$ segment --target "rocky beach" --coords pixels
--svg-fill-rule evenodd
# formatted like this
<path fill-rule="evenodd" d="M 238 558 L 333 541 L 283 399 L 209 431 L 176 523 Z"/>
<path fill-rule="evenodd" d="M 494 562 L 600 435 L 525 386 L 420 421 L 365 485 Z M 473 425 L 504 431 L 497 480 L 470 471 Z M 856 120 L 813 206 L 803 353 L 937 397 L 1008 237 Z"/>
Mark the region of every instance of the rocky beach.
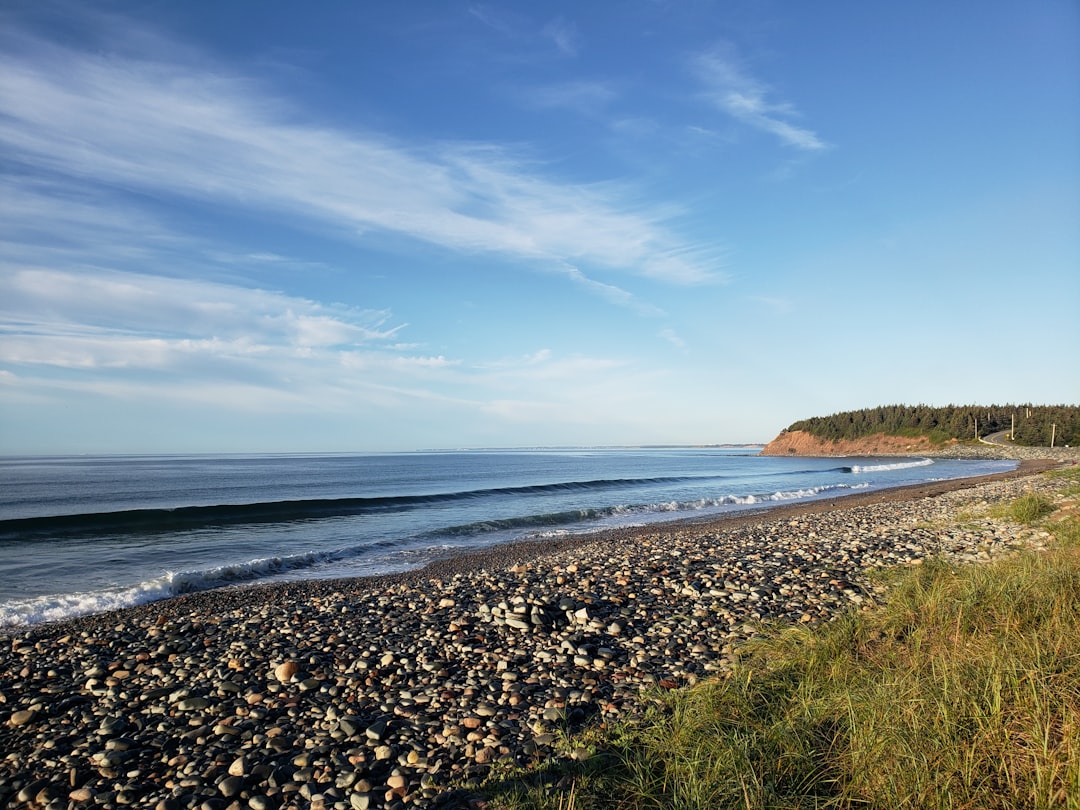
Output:
<path fill-rule="evenodd" d="M 421 570 L 391 576 L 216 590 L 67 622 L 5 631 L 0 637 L 0 806 L 198 808 L 211 809 L 470 807 L 470 792 L 495 769 L 575 755 L 572 731 L 584 724 L 633 715 L 654 688 L 676 688 L 724 673 L 738 644 L 764 622 L 823 623 L 844 610 L 869 607 L 881 588 L 868 574 L 876 568 L 917 563 L 933 554 L 973 563 L 1047 542 L 1048 533 L 1002 522 L 989 515 L 989 507 L 1031 491 L 1050 493 L 1059 485 L 1040 473 L 1070 460 L 1024 460 L 1016 472 L 855 495 L 707 521 L 657 525 L 549 542 L 518 543 L 439 561 Z"/>

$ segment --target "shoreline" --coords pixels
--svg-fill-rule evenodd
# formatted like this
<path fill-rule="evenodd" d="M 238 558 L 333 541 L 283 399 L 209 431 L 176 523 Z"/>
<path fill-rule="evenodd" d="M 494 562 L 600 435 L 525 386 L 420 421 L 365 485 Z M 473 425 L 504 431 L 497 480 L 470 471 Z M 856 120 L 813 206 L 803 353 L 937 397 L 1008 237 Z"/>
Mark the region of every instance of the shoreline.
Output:
<path fill-rule="evenodd" d="M 0 627 L 0 640 L 33 630 L 63 634 L 110 622 L 117 618 L 139 619 L 143 614 L 180 613 L 188 609 L 209 610 L 238 607 L 284 596 L 293 599 L 339 592 L 357 593 L 400 583 L 406 583 L 470 572 L 493 564 L 499 566 L 534 562 L 550 555 L 590 546 L 631 542 L 637 537 L 691 529 L 705 533 L 736 528 L 757 521 L 817 514 L 869 504 L 900 502 L 936 496 L 948 492 L 970 488 L 989 481 L 1031 476 L 1062 466 L 1058 459 L 1020 459 L 1017 469 L 1007 472 L 894 487 L 868 492 L 856 492 L 813 501 L 766 505 L 703 518 L 692 517 L 554 538 L 516 540 L 477 549 L 458 552 L 432 561 L 421 567 L 404 571 L 360 577 L 307 579 L 269 583 L 243 584 L 200 591 L 113 610 L 30 625 Z"/>
<path fill-rule="evenodd" d="M 352 810 L 467 806 L 460 786 L 476 786 L 495 765 L 540 763 L 551 757 L 562 731 L 639 712 L 644 690 L 680 687 L 724 672 L 736 647 L 764 622 L 822 623 L 844 610 L 872 605 L 878 587 L 866 576 L 871 569 L 916 563 L 935 553 L 963 562 L 987 559 L 1045 541 L 1040 533 L 978 515 L 984 505 L 1053 486 L 1040 472 L 1062 466 L 1057 460 L 1022 462 L 1015 471 L 870 492 L 701 520 L 693 519 L 555 540 L 523 541 L 440 560 L 418 570 L 362 579 L 314 580 L 206 591 L 103 614 L 0 632 L 0 751 L 0 803 L 11 807 L 134 804 L 160 809 L 281 810 L 287 807 Z M 952 520 L 961 509 L 974 512 L 962 526 Z"/>

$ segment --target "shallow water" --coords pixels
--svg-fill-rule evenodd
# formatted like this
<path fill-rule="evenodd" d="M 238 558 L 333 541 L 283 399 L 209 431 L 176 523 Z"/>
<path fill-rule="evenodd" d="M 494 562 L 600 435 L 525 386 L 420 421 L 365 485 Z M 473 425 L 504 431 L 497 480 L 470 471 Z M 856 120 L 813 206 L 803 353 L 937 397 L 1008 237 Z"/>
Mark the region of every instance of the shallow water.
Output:
<path fill-rule="evenodd" d="M 1016 462 L 980 460 L 762 457 L 748 448 L 658 448 L 485 451 L 350 455 L 11 457 L 0 460 L 0 626 L 66 618 L 240 582 L 369 575 L 414 568 L 449 553 L 527 537 L 546 537 L 697 516 L 936 480 L 987 474 L 1016 468 Z"/>

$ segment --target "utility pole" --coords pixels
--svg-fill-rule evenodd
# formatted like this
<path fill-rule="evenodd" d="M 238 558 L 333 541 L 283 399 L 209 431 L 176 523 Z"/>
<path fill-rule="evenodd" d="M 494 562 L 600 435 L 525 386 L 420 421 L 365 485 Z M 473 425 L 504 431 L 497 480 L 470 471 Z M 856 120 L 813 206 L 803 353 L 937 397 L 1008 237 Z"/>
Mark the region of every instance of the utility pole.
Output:
<path fill-rule="evenodd" d="M 1011 442 L 1015 440 L 1015 413 L 1013 413 L 1011 419 L 1011 426 L 1009 438 Z"/>
<path fill-rule="evenodd" d="M 979 437 L 978 422 L 977 417 L 973 417 L 975 426 L 975 440 L 978 441 Z"/>
<path fill-rule="evenodd" d="M 1052 430 L 1050 447 L 1054 449 L 1056 430 L 1056 424 L 1052 424 Z"/>

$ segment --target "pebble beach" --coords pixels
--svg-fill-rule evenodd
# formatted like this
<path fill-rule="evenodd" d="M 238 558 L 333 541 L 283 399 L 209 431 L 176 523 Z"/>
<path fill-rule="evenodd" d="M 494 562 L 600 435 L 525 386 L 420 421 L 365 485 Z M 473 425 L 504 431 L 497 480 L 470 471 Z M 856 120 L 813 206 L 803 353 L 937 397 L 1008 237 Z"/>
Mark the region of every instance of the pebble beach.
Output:
<path fill-rule="evenodd" d="M 987 508 L 1030 491 L 1052 492 L 1057 484 L 1039 473 L 1063 461 L 1028 459 L 1015 472 L 856 495 L 717 519 L 624 529 L 584 537 L 501 546 L 436 562 L 422 570 L 375 578 L 315 581 L 211 591 L 66 622 L 0 631 L 0 807 L 80 808 L 129 806 L 172 810 L 447 808 L 475 806 L 472 791 L 495 769 L 539 763 L 558 753 L 573 757 L 573 729 L 638 713 L 651 690 L 682 687 L 726 672 L 737 646 L 765 622 L 821 624 L 845 610 L 868 608 L 880 592 L 868 574 L 874 569 L 916 563 L 935 554 L 972 564 L 1049 541 L 1048 533 L 995 520 Z"/>

